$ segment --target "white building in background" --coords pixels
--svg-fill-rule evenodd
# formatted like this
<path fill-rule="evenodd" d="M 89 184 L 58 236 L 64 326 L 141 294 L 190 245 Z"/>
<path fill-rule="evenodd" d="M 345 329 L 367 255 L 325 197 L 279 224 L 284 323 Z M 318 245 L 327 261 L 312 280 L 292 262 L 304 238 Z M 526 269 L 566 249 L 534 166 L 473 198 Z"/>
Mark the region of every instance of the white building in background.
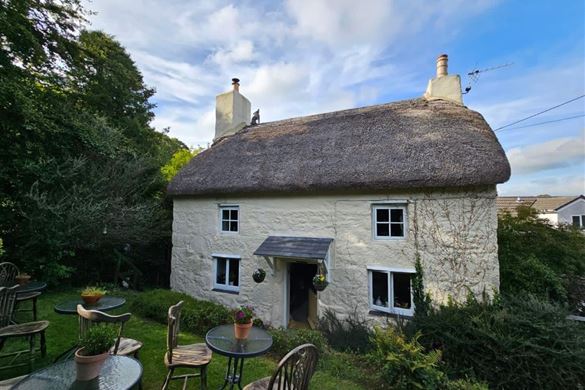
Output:
<path fill-rule="evenodd" d="M 239 91 L 239 80 L 234 79 L 234 89 L 216 97 L 216 135 L 212 146 L 195 157 L 172 181 L 168 190 L 174 201 L 173 242 L 171 285 L 173 289 L 233 307 L 242 303 L 256 306 L 258 316 L 274 326 L 314 326 L 318 316 L 327 308 L 342 316 L 355 312 L 373 319 L 413 315 L 411 280 L 417 257 L 421 261 L 425 275 L 425 286 L 435 300 L 462 299 L 471 291 L 477 294 L 496 291 L 499 285 L 497 245 L 496 184 L 508 181 L 510 168 L 502 147 L 483 117 L 462 105 L 460 79 L 447 74 L 447 56 L 437 59 L 437 76 L 431 80 L 423 98 L 253 125 L 249 125 L 251 104 Z M 312 277 L 317 273 L 325 274 L 330 284 L 322 293 L 312 289 Z M 258 267 L 267 270 L 266 280 L 257 284 L 251 276 Z"/>
<path fill-rule="evenodd" d="M 498 197 L 497 202 L 498 212 L 508 212 L 514 215 L 518 206 L 522 206 L 529 207 L 537 211 L 539 218 L 547 220 L 554 226 L 565 225 L 571 225 L 585 230 L 585 195 L 573 196 L 555 196 L 543 195 L 533 197 L 527 196 L 514 196 Z"/>

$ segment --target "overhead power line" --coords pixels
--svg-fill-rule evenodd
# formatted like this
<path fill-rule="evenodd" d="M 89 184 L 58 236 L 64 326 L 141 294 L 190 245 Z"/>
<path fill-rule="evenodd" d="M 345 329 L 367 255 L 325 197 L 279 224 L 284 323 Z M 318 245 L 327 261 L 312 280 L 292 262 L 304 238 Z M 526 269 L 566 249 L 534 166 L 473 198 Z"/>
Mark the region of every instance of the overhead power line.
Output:
<path fill-rule="evenodd" d="M 534 123 L 526 125 L 509 128 L 506 129 L 508 130 L 513 130 L 526 128 L 546 124 L 558 122 L 584 117 L 585 117 L 585 113 L 582 113 L 582 114 L 561 118 L 555 120 L 551 120 L 542 122 Z"/>
<path fill-rule="evenodd" d="M 494 130 L 494 131 L 498 131 L 516 124 L 532 118 L 557 108 L 565 105 L 582 98 L 585 97 L 585 94 L 579 96 L 552 107 L 549 108 L 516 121 L 500 127 Z"/>

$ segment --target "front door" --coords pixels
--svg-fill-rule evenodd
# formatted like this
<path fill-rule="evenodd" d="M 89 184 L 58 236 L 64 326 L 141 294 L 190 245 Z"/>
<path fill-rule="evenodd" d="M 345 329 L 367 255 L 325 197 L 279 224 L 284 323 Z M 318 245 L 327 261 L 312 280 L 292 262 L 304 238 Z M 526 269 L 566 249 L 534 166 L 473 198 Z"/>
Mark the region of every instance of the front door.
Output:
<path fill-rule="evenodd" d="M 317 295 L 312 283 L 312 279 L 317 272 L 317 265 L 304 263 L 290 263 L 289 266 L 289 318 L 288 327 L 293 328 L 315 328 L 317 324 Z"/>

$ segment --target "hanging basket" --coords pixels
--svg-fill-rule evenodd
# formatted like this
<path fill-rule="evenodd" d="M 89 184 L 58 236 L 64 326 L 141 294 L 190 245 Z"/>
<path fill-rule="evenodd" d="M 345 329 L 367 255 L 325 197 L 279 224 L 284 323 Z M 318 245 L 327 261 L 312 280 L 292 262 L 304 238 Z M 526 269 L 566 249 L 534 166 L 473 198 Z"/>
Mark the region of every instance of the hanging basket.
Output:
<path fill-rule="evenodd" d="M 323 291 L 327 287 L 329 283 L 326 279 L 325 275 L 321 274 L 316 274 L 313 278 L 313 284 L 314 288 L 318 291 Z"/>
<path fill-rule="evenodd" d="M 253 279 L 256 283 L 260 283 L 264 281 L 266 276 L 266 272 L 261 268 L 256 269 L 253 274 Z"/>

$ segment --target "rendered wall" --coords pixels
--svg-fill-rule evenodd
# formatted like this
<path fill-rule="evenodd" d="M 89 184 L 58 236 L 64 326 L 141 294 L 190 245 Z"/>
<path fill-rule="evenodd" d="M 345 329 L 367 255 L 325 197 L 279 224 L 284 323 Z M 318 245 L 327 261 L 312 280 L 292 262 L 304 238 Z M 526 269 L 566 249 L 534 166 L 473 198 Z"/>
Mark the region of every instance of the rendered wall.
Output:
<path fill-rule="evenodd" d="M 171 285 L 173 289 L 232 307 L 243 303 L 255 305 L 260 317 L 276 326 L 283 325 L 284 263 L 278 260 L 276 272 L 272 275 L 264 259 L 251 254 L 268 235 L 279 235 L 335 238 L 331 248 L 330 285 L 324 292 L 319 293 L 319 313 L 329 307 L 343 316 L 357 309 L 360 314 L 369 315 L 367 265 L 412 268 L 418 252 L 425 272 L 425 285 L 436 302 L 443 301 L 450 295 L 455 299 L 463 299 L 469 290 L 479 294 L 484 291 L 490 294 L 499 287 L 499 269 L 497 255 L 497 222 L 495 202 L 496 192 L 494 187 L 480 191 L 346 196 L 293 196 L 246 198 L 184 199 L 178 198 L 174 200 L 173 245 Z M 374 240 L 372 233 L 372 205 L 390 200 L 407 200 L 407 235 L 405 239 L 389 240 Z M 240 291 L 238 295 L 213 291 L 213 253 L 217 253 L 241 256 Z M 219 233 L 219 204 L 238 204 L 240 208 L 240 232 L 236 235 Z M 252 279 L 252 272 L 260 266 L 268 272 L 265 282 L 257 285 Z"/>
<path fill-rule="evenodd" d="M 558 224 L 572 224 L 572 215 L 585 215 L 585 199 L 580 199 L 570 204 L 563 208 L 558 211 Z"/>

